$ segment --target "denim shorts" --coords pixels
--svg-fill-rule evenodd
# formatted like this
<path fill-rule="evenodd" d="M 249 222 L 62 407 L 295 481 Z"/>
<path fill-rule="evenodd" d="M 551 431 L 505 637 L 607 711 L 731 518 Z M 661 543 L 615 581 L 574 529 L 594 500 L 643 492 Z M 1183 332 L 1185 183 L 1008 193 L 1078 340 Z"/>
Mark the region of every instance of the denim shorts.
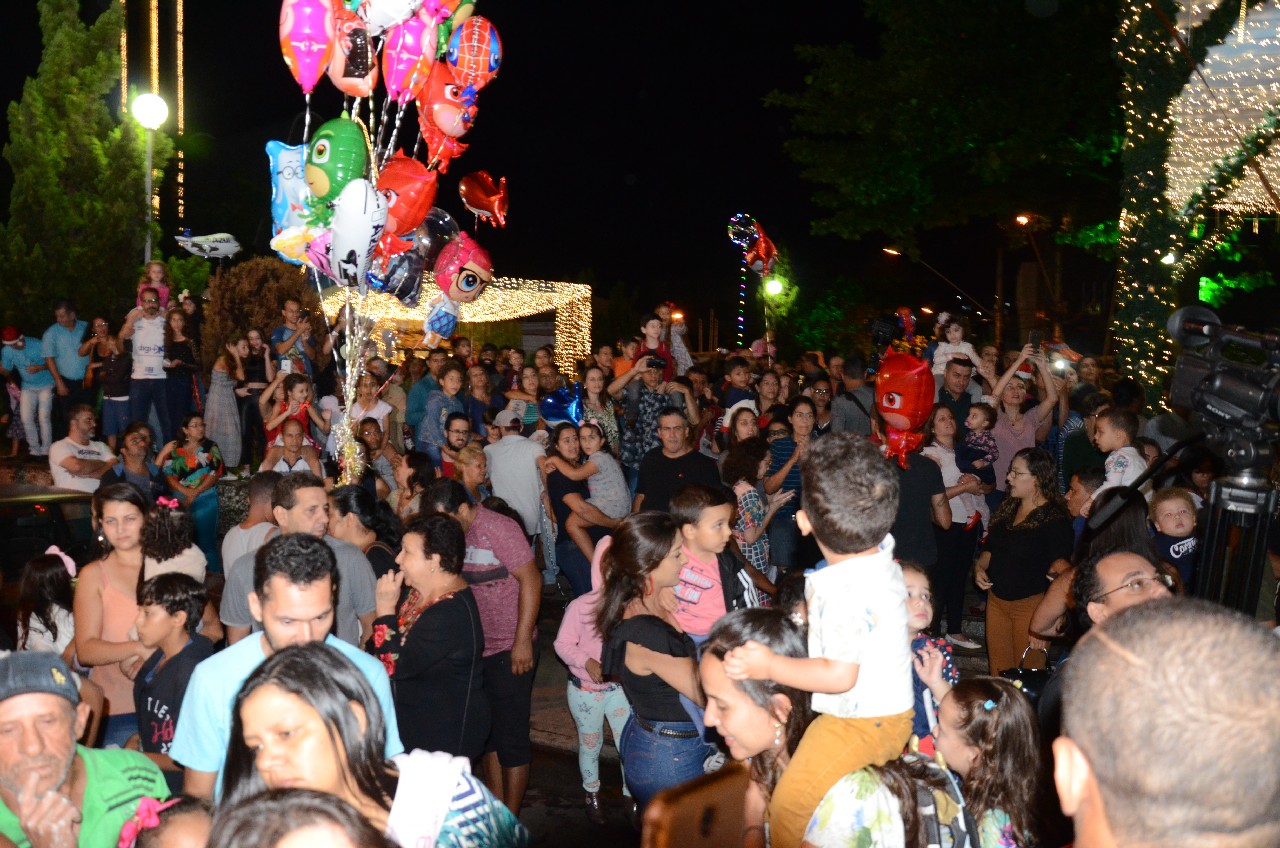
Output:
<path fill-rule="evenodd" d="M 692 721 L 672 722 L 650 721 L 638 718 L 633 714 L 628 720 L 620 738 L 619 747 L 626 782 L 641 810 L 657 792 L 700 776 L 704 773 L 704 760 L 716 750 L 698 738 L 697 729 Z M 688 734 L 686 738 L 677 738 L 665 734 L 672 733 Z"/>
<path fill-rule="evenodd" d="M 102 435 L 109 436 L 122 434 L 130 422 L 130 400 L 126 397 L 119 399 L 104 398 L 102 405 Z"/>

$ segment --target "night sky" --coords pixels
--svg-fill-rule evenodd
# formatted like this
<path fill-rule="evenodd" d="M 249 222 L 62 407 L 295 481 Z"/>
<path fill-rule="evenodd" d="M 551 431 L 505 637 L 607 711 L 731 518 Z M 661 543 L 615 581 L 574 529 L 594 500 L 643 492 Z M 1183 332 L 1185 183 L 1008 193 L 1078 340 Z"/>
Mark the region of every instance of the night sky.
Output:
<path fill-rule="evenodd" d="M 783 152 L 788 115 L 762 104 L 769 91 L 798 89 L 805 71 L 794 57 L 794 45 L 849 41 L 871 50 L 876 40 L 856 3 L 824 4 L 821 11 L 756 0 L 647 9 L 639 4 L 555 5 L 518 0 L 481 0 L 476 11 L 493 20 L 504 42 L 501 73 L 480 93 L 477 125 L 463 140 L 471 145 L 443 177 L 437 201 L 470 230 L 475 224 L 455 193 L 458 178 L 481 168 L 508 180 L 512 206 L 505 231 L 484 226 L 479 235 L 503 275 L 592 282 L 603 295 L 618 281 L 638 290 L 640 305 L 673 298 L 693 317 L 714 306 L 727 331 L 736 298 L 740 252 L 726 239 L 726 220 L 740 210 L 756 216 L 793 260 L 797 285 L 819 287 L 834 274 L 884 273 L 880 244 L 810 236 L 812 190 Z M 261 0 L 237 3 L 187 1 L 188 225 L 196 235 L 228 230 L 248 248 L 266 253 L 269 234 L 269 183 L 263 146 L 269 139 L 301 140 L 304 97 L 282 61 L 277 41 L 278 3 Z M 972 234 L 961 231 L 925 240 L 926 254 L 933 265 L 987 303 L 993 290 L 994 244 L 973 246 Z M 35 72 L 40 53 L 34 2 L 25 0 L 9 14 L 3 44 L 7 67 L 0 94 L 6 103 L 20 95 L 22 77 Z M 898 263 L 903 293 L 917 301 L 955 296 L 920 266 Z M 314 124 L 339 114 L 342 96 L 323 78 L 313 97 Z M 411 146 L 415 124 L 406 119 L 400 141 Z M 6 212 L 10 174 L 0 180 Z"/>

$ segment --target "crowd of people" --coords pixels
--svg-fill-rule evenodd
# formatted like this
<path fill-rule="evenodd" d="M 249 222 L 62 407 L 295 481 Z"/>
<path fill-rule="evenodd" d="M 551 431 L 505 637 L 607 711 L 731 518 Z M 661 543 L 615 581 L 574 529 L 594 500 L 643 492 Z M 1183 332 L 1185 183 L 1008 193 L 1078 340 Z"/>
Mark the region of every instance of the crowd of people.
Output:
<path fill-rule="evenodd" d="M 1032 345 L 1008 353 L 966 341 L 963 321 L 943 316 L 926 359 L 938 389 L 916 450 L 888 461 L 873 374 L 860 353 L 809 353 L 791 370 L 760 347 L 694 360 L 668 303 L 639 319 L 636 336 L 600 346 L 569 376 L 556 371 L 552 349 L 479 348 L 463 338 L 397 365 L 373 356 L 351 399 L 323 381 L 334 338 L 315 340 L 296 300 L 281 304 L 281 326 L 226 340 L 205 381 L 182 309 L 160 315 L 168 290 L 161 266 L 153 266 L 120 333 L 81 322 L 66 302 L 43 341 L 5 329 L 3 368 L 21 384 L 18 403 L 34 457 L 46 454 L 56 483 L 91 492 L 102 553 L 80 568 L 56 548 L 26 564 L 19 591 L 17 652 L 0 661 L 0 835 L 20 845 L 275 845 L 310 827 L 357 845 L 523 846 L 530 837 L 518 819 L 531 778 L 532 683 L 546 640 L 568 669 L 566 704 L 577 727 L 585 815 L 605 821 L 599 760 L 608 723 L 622 758 L 625 794 L 635 822 L 658 793 L 737 761 L 748 763 L 750 787 L 742 802 L 745 846 L 924 846 L 938 827 L 956 844 L 1061 846 L 1075 838 L 1080 846 L 1143 844 L 1275 845 L 1280 786 L 1272 761 L 1280 738 L 1280 641 L 1242 617 L 1184 597 L 1196 587 L 1198 535 L 1218 459 L 1200 448 L 1183 451 L 1135 497 L 1125 488 L 1194 428 L 1185 409 L 1144 418 L 1145 396 L 1135 379 L 1108 379 L 1095 358 L 1054 358 Z M 238 466 L 250 470 L 244 519 L 217 539 L 218 480 Z M 580 383 L 581 421 L 545 421 L 542 400 L 571 381 Z M 342 484 L 334 436 L 344 426 L 355 436 L 366 468 L 355 482 Z M 1039 665 L 1063 654 L 1042 692 L 1021 691 L 999 673 Z M 56 394 L 68 432 L 55 443 L 37 434 Z M 568 602 L 557 634 L 537 629 L 544 597 Z M 982 653 L 984 641 L 990 675 L 960 675 L 954 652 Z M 1101 529 L 1084 522 L 1118 498 L 1123 508 Z M 983 636 L 973 626 L 972 597 L 985 606 Z"/>

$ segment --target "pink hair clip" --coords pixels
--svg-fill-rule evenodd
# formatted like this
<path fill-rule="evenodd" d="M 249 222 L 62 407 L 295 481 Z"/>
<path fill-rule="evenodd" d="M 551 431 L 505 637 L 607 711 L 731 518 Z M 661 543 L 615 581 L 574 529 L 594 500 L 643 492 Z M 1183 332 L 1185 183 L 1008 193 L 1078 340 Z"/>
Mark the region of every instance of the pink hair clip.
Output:
<path fill-rule="evenodd" d="M 170 807 L 180 802 L 181 798 L 173 799 L 162 803 L 150 797 L 144 797 L 139 800 L 136 812 L 122 827 L 118 841 L 117 848 L 133 848 L 139 836 L 143 831 L 157 827 L 160 823 L 159 814 Z"/>
<path fill-rule="evenodd" d="M 170 509 L 175 509 L 179 508 L 179 501 L 175 498 L 168 498 L 161 496 L 156 499 L 157 505 L 166 507 Z"/>
<path fill-rule="evenodd" d="M 59 557 L 63 562 L 66 569 L 69 575 L 74 578 L 77 572 L 77 567 L 74 559 L 65 553 L 56 545 L 51 545 L 45 552 L 46 555 L 51 555 Z"/>

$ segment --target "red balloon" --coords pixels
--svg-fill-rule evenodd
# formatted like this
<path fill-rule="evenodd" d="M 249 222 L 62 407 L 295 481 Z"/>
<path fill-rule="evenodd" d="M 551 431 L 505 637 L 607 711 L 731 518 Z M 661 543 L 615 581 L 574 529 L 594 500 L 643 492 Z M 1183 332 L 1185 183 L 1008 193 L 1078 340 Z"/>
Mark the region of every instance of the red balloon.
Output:
<path fill-rule="evenodd" d="M 462 90 L 445 64 L 437 62 L 432 66 L 421 86 L 413 93 L 419 104 L 419 121 L 425 133 L 428 125 L 435 127 L 440 133 L 455 138 L 461 137 L 470 127 L 470 116 L 462 101 Z"/>
<path fill-rule="evenodd" d="M 884 442 L 888 456 L 897 458 L 899 463 L 905 467 L 907 454 L 914 450 L 923 438 L 917 431 L 928 419 L 935 398 L 935 383 L 931 368 L 924 360 L 909 354 L 893 353 L 884 357 L 876 376 L 875 393 L 877 407 L 886 426 Z"/>
<path fill-rule="evenodd" d="M 509 203 L 506 185 L 506 178 L 502 177 L 496 186 L 492 177 L 487 171 L 479 171 L 464 176 L 459 183 L 459 193 L 465 206 L 479 217 L 487 220 L 495 226 L 504 227 Z"/>
<path fill-rule="evenodd" d="M 437 189 L 437 172 L 428 170 L 425 164 L 398 151 L 380 171 L 377 188 L 387 200 L 387 220 L 378 253 L 383 257 L 389 257 L 405 251 L 412 247 L 412 242 L 399 237 L 413 232 L 432 207 Z"/>
<path fill-rule="evenodd" d="M 468 146 L 457 139 L 444 134 L 440 130 L 423 118 L 421 112 L 419 116 L 424 146 L 428 152 L 427 157 L 430 167 L 441 173 L 447 173 L 449 162 L 464 152 Z"/>
<path fill-rule="evenodd" d="M 502 45 L 496 29 L 488 19 L 480 16 L 471 16 L 452 32 L 445 57 L 446 63 L 451 66 L 454 78 L 462 85 L 472 90 L 472 97 L 496 75 L 502 62 Z"/>
<path fill-rule="evenodd" d="M 746 261 L 753 271 L 762 276 L 772 271 L 776 263 L 777 257 L 777 248 L 757 220 L 755 224 L 757 236 L 746 252 Z"/>
<path fill-rule="evenodd" d="M 338 4 L 335 9 L 336 39 L 335 48 L 327 70 L 331 83 L 345 94 L 356 97 L 368 97 L 377 85 L 379 70 L 366 22 L 357 15 Z"/>

